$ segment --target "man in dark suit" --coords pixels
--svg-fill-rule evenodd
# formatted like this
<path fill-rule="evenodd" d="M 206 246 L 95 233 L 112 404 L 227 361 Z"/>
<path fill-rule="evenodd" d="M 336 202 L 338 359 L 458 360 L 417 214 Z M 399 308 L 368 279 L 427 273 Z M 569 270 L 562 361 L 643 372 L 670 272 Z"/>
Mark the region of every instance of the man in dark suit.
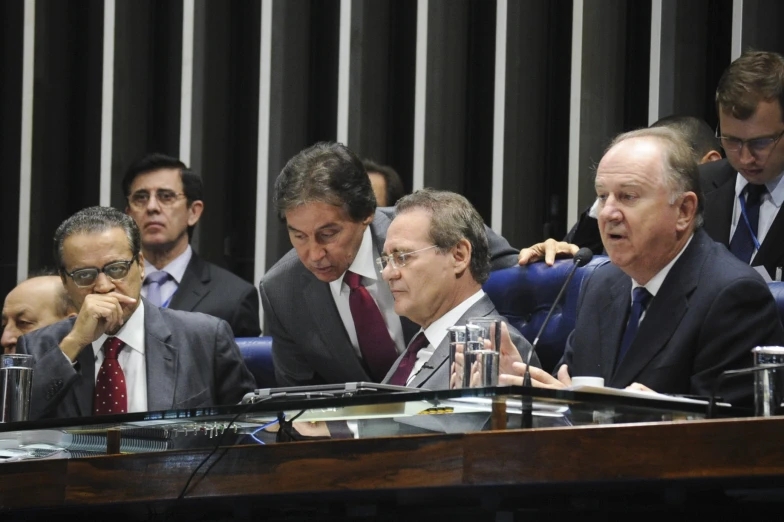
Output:
<path fill-rule="evenodd" d="M 701 229 L 702 209 L 697 168 L 687 146 L 669 129 L 645 129 L 618 136 L 599 163 L 595 182 L 599 206 L 598 220 L 603 242 L 612 263 L 596 269 L 582 288 L 575 329 L 570 337 L 556 378 L 532 368 L 533 384 L 545 387 L 570 386 L 572 376 L 602 376 L 608 386 L 655 390 L 663 393 L 710 395 L 715 380 L 723 371 L 752 365 L 751 349 L 760 345 L 781 345 L 784 335 L 773 298 L 760 275 L 716 243 Z M 747 402 L 753 393 L 750 381 L 731 381 L 720 393 L 735 404 Z M 503 382 L 515 382 L 522 378 L 507 376 Z M 521 376 L 525 366 L 519 363 L 516 367 Z"/>
<path fill-rule="evenodd" d="M 289 161 L 276 181 L 274 200 L 281 218 L 285 220 L 293 248 L 269 270 L 260 283 L 259 290 L 269 331 L 273 338 L 273 354 L 277 383 L 282 386 L 359 381 L 380 381 L 420 327 L 395 313 L 393 299 L 374 262 L 381 252 L 395 209 L 378 209 L 371 184 L 360 159 L 344 145 L 332 143 L 319 143 L 300 152 Z M 494 268 L 514 266 L 518 253 L 502 238 L 489 232 L 491 263 Z"/>
<path fill-rule="evenodd" d="M 55 235 L 55 256 L 63 285 L 79 311 L 78 315 L 22 336 L 17 343 L 17 352 L 35 355 L 30 418 L 83 416 L 97 414 L 198 407 L 235 403 L 255 387 L 253 377 L 247 369 L 226 322 L 208 315 L 160 309 L 140 297 L 140 290 L 144 276 L 144 263 L 138 227 L 130 217 L 112 208 L 92 207 L 76 213 L 61 224 Z"/>
<path fill-rule="evenodd" d="M 202 312 L 225 320 L 230 324 L 234 337 L 252 337 L 260 335 L 259 308 L 258 294 L 254 286 L 232 273 L 200 258 L 189 244 L 190 236 L 204 209 L 201 178 L 192 172 L 179 160 L 160 154 L 150 154 L 140 159 L 129 167 L 123 180 L 123 190 L 128 203 L 125 212 L 133 217 L 140 229 L 147 277 L 142 288 L 142 295 L 155 305 L 178 310 Z"/>
<path fill-rule="evenodd" d="M 464 324 L 472 317 L 504 320 L 482 288 L 490 273 L 489 250 L 483 222 L 477 211 L 463 196 L 450 192 L 424 189 L 402 198 L 396 205 L 397 213 L 388 230 L 383 253 L 379 259 L 383 279 L 388 283 L 395 300 L 395 313 L 409 319 L 422 328 L 392 366 L 383 382 L 432 389 L 446 389 L 450 387 L 450 376 L 456 370 L 449 365 L 449 340 L 447 328 Z M 510 328 L 514 341 L 515 353 L 501 353 L 501 369 L 527 357 L 532 345 L 515 330 Z"/>

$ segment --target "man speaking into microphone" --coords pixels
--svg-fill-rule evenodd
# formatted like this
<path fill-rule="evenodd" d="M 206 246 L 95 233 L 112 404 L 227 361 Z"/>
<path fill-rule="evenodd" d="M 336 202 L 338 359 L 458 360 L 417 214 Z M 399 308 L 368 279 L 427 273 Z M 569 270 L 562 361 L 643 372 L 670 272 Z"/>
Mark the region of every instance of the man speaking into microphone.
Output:
<path fill-rule="evenodd" d="M 599 268 L 582 284 L 576 323 L 554 377 L 536 368 L 530 368 L 533 386 L 559 389 L 570 385 L 572 376 L 601 376 L 608 387 L 646 389 L 673 394 L 710 395 L 713 382 L 725 370 L 752 366 L 751 348 L 762 345 L 782 345 L 784 333 L 771 292 L 759 274 L 702 231 L 702 204 L 697 167 L 689 147 L 670 128 L 648 128 L 619 135 L 611 144 L 597 168 L 595 185 L 599 208 L 598 220 L 601 236 L 611 262 Z M 735 405 L 748 402 L 752 396 L 751 380 L 728 381 L 718 394 Z M 513 374 L 500 376 L 500 384 L 522 384 L 525 364 L 514 363 Z"/>

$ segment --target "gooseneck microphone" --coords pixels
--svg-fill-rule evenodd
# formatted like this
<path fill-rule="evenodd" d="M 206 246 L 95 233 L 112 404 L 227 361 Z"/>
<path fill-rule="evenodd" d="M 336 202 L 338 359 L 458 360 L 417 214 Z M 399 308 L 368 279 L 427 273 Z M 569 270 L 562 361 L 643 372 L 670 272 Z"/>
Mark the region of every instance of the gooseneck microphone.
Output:
<path fill-rule="evenodd" d="M 531 387 L 530 364 L 532 357 L 535 352 L 539 339 L 546 327 L 556 307 L 560 301 L 566 289 L 574 275 L 577 268 L 585 265 L 590 262 L 593 256 L 593 252 L 588 248 L 581 248 L 575 255 L 573 261 L 573 266 L 561 288 L 532 344 L 532 347 L 525 362 L 526 368 L 523 378 L 523 386 Z"/>

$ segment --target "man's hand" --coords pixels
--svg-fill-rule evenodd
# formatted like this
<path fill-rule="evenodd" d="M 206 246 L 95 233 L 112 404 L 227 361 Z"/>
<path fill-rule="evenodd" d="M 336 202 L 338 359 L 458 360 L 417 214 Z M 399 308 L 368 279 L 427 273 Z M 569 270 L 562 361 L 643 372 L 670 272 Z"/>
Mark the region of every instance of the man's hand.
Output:
<path fill-rule="evenodd" d="M 518 265 L 524 265 L 538 261 L 544 258 L 545 262 L 548 266 L 552 266 L 557 255 L 563 255 L 574 256 L 580 248 L 576 245 L 572 244 L 550 238 L 543 242 L 521 250 L 519 254 L 518 261 Z"/>
<path fill-rule="evenodd" d="M 123 310 L 122 305 L 132 305 L 136 303 L 136 299 L 117 293 L 113 292 L 106 294 L 90 294 L 86 296 L 71 331 L 60 343 L 60 348 L 70 360 L 74 361 L 83 348 L 97 339 L 106 332 L 115 333 L 123 324 Z"/>
<path fill-rule="evenodd" d="M 635 382 L 630 385 L 626 387 L 626 390 L 636 391 L 640 391 L 652 393 L 657 393 L 656 391 L 642 384 Z"/>
<path fill-rule="evenodd" d="M 502 374 L 514 374 L 513 363 L 523 363 L 522 358 L 517 348 L 512 341 L 506 322 L 501 322 L 501 343 L 499 351 L 500 352 L 499 373 Z"/>
<path fill-rule="evenodd" d="M 571 386 L 571 379 L 569 375 L 567 365 L 562 365 L 558 372 L 558 377 L 557 379 L 543 370 L 535 367 L 530 367 L 530 374 L 533 387 L 553 389 L 562 389 Z M 513 364 L 513 374 L 503 374 L 499 376 L 499 385 L 513 385 L 522 386 L 526 367 L 524 363 L 517 362 Z"/>

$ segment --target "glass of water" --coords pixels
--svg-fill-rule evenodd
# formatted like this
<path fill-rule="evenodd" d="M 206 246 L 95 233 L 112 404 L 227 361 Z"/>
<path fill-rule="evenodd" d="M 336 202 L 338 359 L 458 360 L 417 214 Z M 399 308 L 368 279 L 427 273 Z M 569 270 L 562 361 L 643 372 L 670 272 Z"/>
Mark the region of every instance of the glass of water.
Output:
<path fill-rule="evenodd" d="M 465 370 L 468 374 L 467 378 L 469 387 L 483 387 L 498 386 L 501 336 L 501 320 L 484 317 L 475 317 L 468 320 L 467 327 L 477 328 L 477 341 L 467 348 L 465 356 Z"/>

